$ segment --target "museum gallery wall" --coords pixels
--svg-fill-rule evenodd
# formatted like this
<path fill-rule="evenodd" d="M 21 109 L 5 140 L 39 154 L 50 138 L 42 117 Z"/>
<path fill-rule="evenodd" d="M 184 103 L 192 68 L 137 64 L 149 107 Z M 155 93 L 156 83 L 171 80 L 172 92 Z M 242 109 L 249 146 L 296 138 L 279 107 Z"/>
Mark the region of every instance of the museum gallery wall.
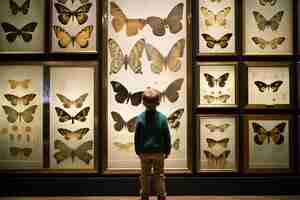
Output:
<path fill-rule="evenodd" d="M 157 109 L 167 116 L 172 140 L 171 154 L 166 161 L 166 172 L 171 174 L 224 173 L 257 174 L 285 172 L 296 173 L 299 152 L 297 131 L 299 90 L 298 50 L 299 19 L 295 21 L 295 8 L 298 2 L 291 0 L 166 0 L 162 1 L 150 0 L 133 1 L 127 0 L 51 0 L 47 1 L 31 0 L 4 0 L 0 10 L 0 103 L 0 172 L 58 173 L 135 174 L 139 173 L 140 163 L 134 149 L 134 135 L 137 116 L 145 109 L 142 103 L 143 90 L 147 87 L 153 87 L 161 92 L 162 100 Z"/>

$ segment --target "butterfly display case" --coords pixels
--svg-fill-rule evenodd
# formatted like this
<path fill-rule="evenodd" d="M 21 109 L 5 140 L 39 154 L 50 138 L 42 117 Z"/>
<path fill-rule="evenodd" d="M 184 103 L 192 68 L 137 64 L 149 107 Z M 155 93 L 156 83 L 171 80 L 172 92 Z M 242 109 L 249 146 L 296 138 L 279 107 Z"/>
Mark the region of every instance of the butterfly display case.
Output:
<path fill-rule="evenodd" d="M 246 55 L 293 55 L 293 37 L 294 39 L 293 30 L 293 0 L 279 1 L 275 0 L 269 1 L 262 0 L 258 1 L 254 1 L 244 0 L 243 3 L 244 18 L 243 23 L 243 53 Z"/>
<path fill-rule="evenodd" d="M 220 1 L 216 0 L 215 1 L 203 0 L 199 0 L 198 6 L 199 6 L 198 12 L 199 18 L 198 17 L 199 35 L 199 47 L 198 54 L 203 55 L 233 55 L 237 53 L 237 36 L 236 32 L 237 28 L 236 24 L 236 9 L 237 1 L 235 0 Z"/>
<path fill-rule="evenodd" d="M 196 85 L 196 100 L 198 107 L 236 107 L 239 105 L 238 90 L 238 63 L 232 62 L 224 62 L 220 63 L 210 62 L 201 62 L 197 63 Z"/>
<path fill-rule="evenodd" d="M 13 0 L 1 0 L 0 15 L 0 21 L 1 25 L 0 32 L 0 53 L 42 53 L 45 51 L 46 41 L 45 20 L 46 12 L 46 1 L 34 0 L 27 0 L 23 1 Z"/>
<path fill-rule="evenodd" d="M 248 88 L 247 102 L 246 108 L 252 107 L 257 108 L 291 108 L 294 103 L 293 98 L 293 80 L 291 75 L 294 71 L 292 63 L 286 62 L 248 62 L 243 64 L 247 70 L 247 76 L 248 84 L 247 82 Z"/>
<path fill-rule="evenodd" d="M 239 168 L 239 153 L 238 148 L 239 144 L 238 135 L 239 124 L 237 115 L 197 115 L 197 171 L 201 173 L 204 172 L 237 172 Z"/>
<path fill-rule="evenodd" d="M 51 52 L 56 52 L 63 53 L 61 52 L 78 53 L 95 53 L 97 48 L 97 39 L 96 37 L 98 33 L 97 28 L 97 0 L 51 0 L 51 17 L 52 17 L 50 29 L 51 47 Z"/>
<path fill-rule="evenodd" d="M 293 172 L 293 148 L 294 144 L 293 137 L 292 115 L 246 115 L 244 119 L 244 135 L 245 133 L 244 142 L 244 169 L 246 173 L 268 173 Z"/>
<path fill-rule="evenodd" d="M 149 86 L 154 87 L 162 93 L 162 100 L 157 109 L 168 117 L 169 126 L 171 131 L 172 148 L 170 156 L 166 161 L 166 168 L 168 173 L 189 173 L 191 169 L 189 149 L 190 139 L 190 115 L 191 111 L 188 105 L 191 101 L 189 88 L 191 87 L 190 68 L 191 45 L 189 24 L 187 19 L 190 14 L 190 2 L 183 0 L 168 0 L 161 2 L 158 9 L 157 4 L 150 0 L 139 1 L 133 4 L 129 1 L 114 0 L 107 1 L 105 6 L 107 13 L 107 35 L 104 46 L 107 50 L 106 59 L 103 66 L 107 66 L 104 79 L 106 82 L 107 100 L 103 107 L 107 112 L 105 121 L 107 130 L 103 140 L 105 159 L 103 163 L 104 173 L 137 173 L 140 168 L 140 162 L 134 150 L 134 133 L 137 116 L 145 110 L 142 101 L 142 95 L 145 88 Z"/>

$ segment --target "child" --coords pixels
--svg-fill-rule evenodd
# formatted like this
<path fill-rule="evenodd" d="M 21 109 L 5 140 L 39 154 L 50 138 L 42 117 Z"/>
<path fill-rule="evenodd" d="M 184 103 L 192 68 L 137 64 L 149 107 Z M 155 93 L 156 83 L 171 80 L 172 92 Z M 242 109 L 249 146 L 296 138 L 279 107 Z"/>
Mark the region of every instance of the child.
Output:
<path fill-rule="evenodd" d="M 167 117 L 163 114 L 155 110 L 160 103 L 161 96 L 159 91 L 149 87 L 147 87 L 144 92 L 143 97 L 143 103 L 147 111 L 141 113 L 138 117 L 136 125 L 135 134 L 135 153 L 139 156 L 141 163 L 141 173 L 140 177 L 141 189 L 141 200 L 149 200 L 150 181 L 151 171 L 153 167 L 155 184 L 158 200 L 165 200 L 166 198 L 165 178 L 164 173 L 164 159 L 168 157 L 170 153 L 171 147 L 171 138 L 168 123 Z"/>

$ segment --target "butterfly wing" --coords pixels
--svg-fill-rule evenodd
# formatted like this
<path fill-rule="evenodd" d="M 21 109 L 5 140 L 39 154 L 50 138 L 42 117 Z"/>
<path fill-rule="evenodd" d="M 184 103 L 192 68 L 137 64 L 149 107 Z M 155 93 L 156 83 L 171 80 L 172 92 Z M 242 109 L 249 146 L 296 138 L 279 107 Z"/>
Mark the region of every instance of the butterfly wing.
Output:
<path fill-rule="evenodd" d="M 275 49 L 279 47 L 277 46 L 281 44 L 285 41 L 285 37 L 278 37 L 276 38 L 275 38 L 270 41 L 270 45 L 272 49 Z"/>
<path fill-rule="evenodd" d="M 214 147 L 217 143 L 217 141 L 211 138 L 206 138 L 207 143 L 209 148 L 210 148 Z"/>
<path fill-rule="evenodd" d="M 227 101 L 230 97 L 230 95 L 221 95 L 217 97 L 217 100 L 222 103 L 226 103 Z"/>
<path fill-rule="evenodd" d="M 21 35 L 24 41 L 26 42 L 30 42 L 32 39 L 32 34 L 30 33 L 34 32 L 35 28 L 36 28 L 37 24 L 36 22 L 31 22 L 33 23 L 26 24 L 21 30 Z"/>
<path fill-rule="evenodd" d="M 70 108 L 73 102 L 69 99 L 63 95 L 62 94 L 58 94 L 58 92 L 56 95 L 63 104 L 64 107 L 66 108 Z"/>
<path fill-rule="evenodd" d="M 253 121 L 252 125 L 254 132 L 258 134 L 254 136 L 254 140 L 256 144 L 261 145 L 263 144 L 266 139 L 266 138 L 270 137 L 267 135 L 269 135 L 268 131 L 259 124 L 254 122 Z"/>
<path fill-rule="evenodd" d="M 30 0 L 26 0 L 20 8 L 18 5 L 15 1 L 11 0 L 9 2 L 9 3 L 12 14 L 15 15 L 19 12 L 17 11 L 22 11 L 22 12 L 25 16 L 28 13 L 30 5 Z"/>
<path fill-rule="evenodd" d="M 4 111 L 7 116 L 7 120 L 11 123 L 17 122 L 16 121 L 19 117 L 19 113 L 14 109 L 8 106 L 3 105 L 2 108 L 3 106 Z"/>
<path fill-rule="evenodd" d="M 142 101 L 143 91 L 139 91 L 141 92 L 138 92 L 131 94 L 129 98 L 130 98 L 131 102 L 131 103 L 133 106 L 137 106 L 141 104 Z"/>
<path fill-rule="evenodd" d="M 81 25 L 85 23 L 86 23 L 87 19 L 88 21 L 88 16 L 87 14 L 92 6 L 92 3 L 86 3 L 88 4 L 84 4 L 77 9 L 75 10 L 74 14 L 76 18 L 79 25 Z"/>
<path fill-rule="evenodd" d="M 225 26 L 227 22 L 226 18 L 229 14 L 231 10 L 231 7 L 225 7 L 225 8 L 217 13 L 217 15 L 215 15 L 215 20 L 217 25 L 218 24 L 220 26 Z"/>
<path fill-rule="evenodd" d="M 272 82 L 270 85 L 271 88 L 273 92 L 277 92 L 280 86 L 282 85 L 283 81 L 277 80 L 279 81 Z"/>
<path fill-rule="evenodd" d="M 60 3 L 64 4 L 69 0 L 55 0 Z M 73 2 L 72 1 L 72 3 L 73 3 Z"/>
<path fill-rule="evenodd" d="M 36 94 L 33 93 L 25 95 L 19 99 L 22 101 L 23 105 L 29 105 L 29 104 L 36 96 Z"/>
<path fill-rule="evenodd" d="M 84 102 L 88 95 L 88 93 L 86 93 L 82 95 L 74 101 L 74 104 L 76 108 L 81 108 L 83 104 L 83 102 Z"/>
<path fill-rule="evenodd" d="M 252 41 L 262 49 L 265 49 L 266 45 L 270 43 L 262 38 L 256 37 L 252 37 L 252 39 L 251 37 Z"/>
<path fill-rule="evenodd" d="M 228 33 L 224 35 L 216 42 L 220 45 L 221 48 L 226 48 L 228 46 L 228 42 L 231 38 L 232 37 L 232 33 Z"/>
<path fill-rule="evenodd" d="M 6 39 L 9 41 L 7 42 L 14 42 L 16 39 L 18 35 L 19 30 L 14 26 L 8 23 L 4 22 L 2 23 L 1 24 L 1 25 L 5 33 L 9 33 L 6 35 Z"/>
<path fill-rule="evenodd" d="M 70 140 L 72 137 L 73 132 L 71 130 L 62 128 L 57 129 L 58 132 L 63 136 L 65 136 L 63 137 L 67 140 Z"/>
<path fill-rule="evenodd" d="M 158 17 L 152 16 L 146 19 L 146 22 L 152 29 L 153 34 L 157 36 L 161 36 L 165 35 L 165 27 L 163 21 L 164 20 Z"/>
<path fill-rule="evenodd" d="M 127 89 L 120 83 L 116 81 L 111 81 L 111 86 L 112 84 L 113 90 L 114 92 L 118 94 L 115 94 L 115 100 L 119 103 L 123 103 L 127 100 L 128 102 L 129 98 L 129 93 Z"/>
<path fill-rule="evenodd" d="M 207 73 L 204 73 L 204 76 L 207 82 L 209 87 L 214 87 L 217 80 L 211 75 Z"/>
<path fill-rule="evenodd" d="M 278 12 L 271 18 L 269 22 L 270 24 L 271 30 L 273 31 L 277 30 L 279 26 L 281 21 L 284 14 L 284 11 L 280 11 Z"/>
<path fill-rule="evenodd" d="M 200 35 L 204 38 L 203 39 L 208 43 L 206 44 L 208 48 L 214 48 L 214 47 L 217 42 L 217 40 L 208 34 L 203 33 L 203 34 Z"/>
<path fill-rule="evenodd" d="M 170 84 L 163 93 L 163 96 L 167 98 L 171 103 L 174 103 L 179 97 L 179 93 L 177 92 L 181 89 L 184 79 L 182 78 L 178 79 L 177 79 Z"/>
<path fill-rule="evenodd" d="M 59 152 L 56 152 L 54 155 L 55 158 L 57 162 L 57 164 L 59 164 L 66 159 L 72 155 L 73 150 L 70 148 L 65 144 L 61 141 L 59 140 L 55 140 L 54 143 L 54 148 L 59 150 Z"/>
<path fill-rule="evenodd" d="M 134 132 L 135 130 L 136 125 L 137 117 L 133 117 L 133 118 L 129 120 L 126 124 L 127 127 L 129 132 Z"/>
<path fill-rule="evenodd" d="M 89 44 L 89 40 L 91 36 L 91 34 L 93 31 L 93 26 L 91 25 L 87 25 L 89 26 L 84 27 L 80 32 L 76 34 L 75 38 L 75 42 L 81 47 L 79 48 L 87 48 Z"/>
<path fill-rule="evenodd" d="M 73 119 L 79 121 L 83 122 L 86 121 L 90 108 L 91 107 L 86 107 L 83 109 L 77 114 L 75 116 L 72 120 L 72 124 L 73 123 Z"/>
<path fill-rule="evenodd" d="M 90 153 L 86 152 L 89 151 L 93 149 L 93 143 L 92 141 L 88 141 L 84 143 L 79 146 L 74 152 L 74 153 L 79 159 L 83 161 L 88 165 L 90 161 L 91 159 L 92 161 L 93 157 Z"/>
<path fill-rule="evenodd" d="M 116 32 L 120 32 L 125 24 L 126 24 L 127 17 L 125 15 L 118 5 L 114 2 L 111 1 L 110 3 L 111 11 L 110 13 L 113 17 L 112 21 L 112 25 L 114 29 Z"/>
<path fill-rule="evenodd" d="M 255 81 L 254 84 L 256 85 L 260 92 L 265 92 L 266 90 L 268 85 L 265 83 L 261 81 Z"/>
<path fill-rule="evenodd" d="M 185 39 L 180 39 L 174 44 L 169 53 L 166 59 L 166 65 L 169 69 L 170 71 L 175 72 L 179 71 L 181 67 L 181 62 L 179 58 L 182 58 L 184 51 L 185 43 Z"/>
<path fill-rule="evenodd" d="M 270 131 L 272 140 L 274 144 L 280 145 L 281 144 L 284 142 L 284 136 L 280 134 L 280 133 L 284 132 L 285 126 L 286 128 L 286 124 L 287 123 L 283 122 L 277 125 Z"/>
<path fill-rule="evenodd" d="M 172 145 L 172 146 L 175 150 L 179 150 L 180 146 L 180 139 L 179 138 L 175 139 L 175 140 Z"/>
<path fill-rule="evenodd" d="M 260 29 L 258 30 L 264 31 L 268 23 L 268 22 L 264 16 L 258 12 L 256 11 L 254 11 L 252 12 L 256 21 L 257 25 L 257 27 Z"/>
<path fill-rule="evenodd" d="M 222 75 L 215 81 L 219 84 L 220 87 L 224 87 L 226 83 L 227 79 L 228 81 L 229 73 L 226 73 Z"/>
<path fill-rule="evenodd" d="M 209 104 L 213 103 L 216 99 L 217 98 L 211 95 L 204 95 L 203 97 L 207 102 Z"/>
<path fill-rule="evenodd" d="M 172 9 L 166 19 L 166 22 L 169 28 L 169 31 L 174 34 L 178 33 L 181 29 L 182 30 L 183 25 L 182 25 L 181 21 L 183 17 L 183 9 L 184 5 L 183 3 L 179 3 Z"/>
<path fill-rule="evenodd" d="M 210 132 L 214 132 L 217 128 L 218 127 L 212 124 L 205 124 L 205 127 L 209 129 Z"/>
<path fill-rule="evenodd" d="M 227 150 L 225 151 L 218 156 L 217 155 L 216 162 L 216 167 L 219 168 L 224 168 L 225 166 L 226 160 L 231 152 L 230 150 Z"/>
<path fill-rule="evenodd" d="M 114 142 L 114 145 L 119 148 L 119 150 L 131 151 L 129 150 L 135 145 L 132 143 L 124 143 Z"/>
<path fill-rule="evenodd" d="M 147 22 L 143 19 L 127 19 L 126 21 L 127 25 L 127 29 L 126 32 L 128 37 L 133 36 L 137 34 L 138 32 L 138 30 L 142 30 L 144 27 L 146 23 Z"/>
<path fill-rule="evenodd" d="M 228 138 L 224 138 L 216 142 L 219 144 L 224 148 L 227 148 L 228 143 L 230 139 Z"/>
<path fill-rule="evenodd" d="M 108 44 L 112 61 L 111 60 L 110 69 L 110 74 L 114 73 L 118 73 L 123 65 L 125 64 L 125 58 L 123 53 L 120 47 L 116 41 L 113 39 L 111 38 L 108 40 Z"/>
<path fill-rule="evenodd" d="M 211 26 L 215 24 L 215 16 L 213 12 L 207 8 L 203 6 L 201 6 L 200 10 L 202 14 L 205 18 L 204 22 L 206 26 Z"/>
<path fill-rule="evenodd" d="M 82 139 L 89 131 L 89 128 L 82 128 L 75 131 L 72 131 L 68 129 L 60 128 L 58 129 L 57 129 L 60 134 L 67 140 L 69 140 L 73 138 L 77 139 L 78 140 Z"/>
<path fill-rule="evenodd" d="M 58 107 L 55 107 L 56 112 L 58 117 L 59 117 L 59 122 L 63 122 L 61 123 L 68 121 L 68 120 L 72 120 L 72 118 L 67 112 L 62 109 Z"/>
<path fill-rule="evenodd" d="M 54 25 L 53 28 L 54 31 L 57 39 L 58 39 L 58 44 L 60 48 L 66 48 L 69 44 L 73 42 L 72 36 L 61 27 L 59 26 Z"/>
<path fill-rule="evenodd" d="M 140 59 L 141 59 L 145 46 L 145 40 L 143 39 L 141 39 L 137 41 L 131 50 L 129 55 L 129 59 L 128 63 L 130 67 L 134 73 L 138 73 L 142 74 L 142 64 Z"/>
<path fill-rule="evenodd" d="M 152 46 L 151 44 L 147 43 L 146 46 L 146 54 L 149 61 L 153 61 L 151 63 L 151 70 L 153 73 L 160 74 L 158 73 L 162 72 L 163 68 L 165 65 L 165 60 L 163 56 L 159 51 L 159 50 Z"/>
<path fill-rule="evenodd" d="M 126 125 L 124 120 L 119 113 L 112 111 L 111 114 L 112 117 L 115 122 L 114 127 L 115 130 L 117 131 L 121 131 L 125 125 Z"/>
<path fill-rule="evenodd" d="M 5 94 L 4 97 L 14 106 L 16 106 L 18 102 L 19 98 L 17 96 L 10 94 Z"/>
<path fill-rule="evenodd" d="M 176 129 L 178 129 L 180 124 L 180 121 L 179 121 L 183 115 L 184 111 L 184 109 L 182 108 L 180 109 L 178 109 L 172 113 L 170 115 L 167 119 L 169 124 L 171 128 Z"/>
<path fill-rule="evenodd" d="M 36 105 L 32 105 L 34 106 L 31 106 L 25 110 L 21 113 L 20 114 L 25 122 L 28 123 L 32 122 L 33 120 L 33 113 L 34 115 L 38 106 Z"/>
<path fill-rule="evenodd" d="M 69 21 L 72 16 L 73 13 L 72 12 L 70 9 L 60 4 L 56 3 L 55 2 L 54 7 L 55 7 L 58 14 L 58 19 L 63 25 L 67 25 Z"/>
<path fill-rule="evenodd" d="M 227 123 L 226 123 L 224 124 L 223 124 L 217 127 L 221 132 L 223 132 L 231 125 Z"/>

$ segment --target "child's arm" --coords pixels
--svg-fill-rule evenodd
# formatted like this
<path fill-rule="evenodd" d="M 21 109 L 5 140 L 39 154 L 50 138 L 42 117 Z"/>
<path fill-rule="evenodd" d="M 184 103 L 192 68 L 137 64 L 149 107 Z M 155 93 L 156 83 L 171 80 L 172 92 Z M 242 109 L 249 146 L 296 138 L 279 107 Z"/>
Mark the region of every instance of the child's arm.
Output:
<path fill-rule="evenodd" d="M 140 134 L 141 130 L 141 127 L 139 122 L 137 122 L 135 130 L 134 141 L 135 147 L 135 151 L 137 155 L 140 155 L 140 140 L 141 132 Z"/>
<path fill-rule="evenodd" d="M 163 128 L 163 132 L 165 139 L 165 146 L 164 150 L 165 158 L 167 158 L 170 153 L 171 149 L 171 136 L 169 128 L 167 118 L 165 121 L 164 119 Z"/>

